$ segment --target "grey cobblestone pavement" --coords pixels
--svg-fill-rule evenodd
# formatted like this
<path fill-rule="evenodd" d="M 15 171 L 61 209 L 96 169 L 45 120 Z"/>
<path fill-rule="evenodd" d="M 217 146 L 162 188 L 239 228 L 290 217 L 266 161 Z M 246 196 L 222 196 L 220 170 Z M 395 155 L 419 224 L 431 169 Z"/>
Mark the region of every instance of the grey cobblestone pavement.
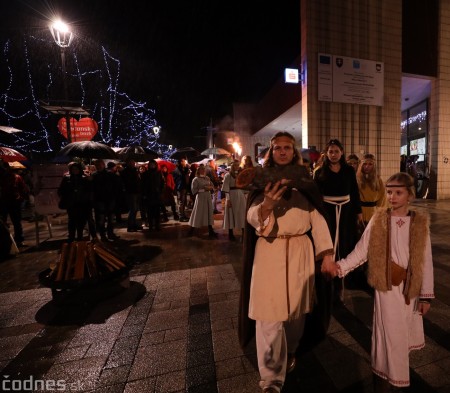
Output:
<path fill-rule="evenodd" d="M 35 246 L 35 224 L 24 222 L 27 246 L 16 257 L 0 262 L 0 363 L 3 391 L 28 391 L 32 385 L 36 391 L 134 392 L 247 393 L 259 392 L 254 342 L 243 352 L 237 341 L 237 318 L 240 281 L 242 243 L 228 241 L 227 234 L 221 228 L 221 217 L 216 215 L 215 230 L 220 233 L 217 240 L 208 239 L 206 231 L 193 237 L 187 237 L 188 226 L 172 220 L 162 225 L 161 232 L 127 233 L 124 225 L 116 230 L 121 239 L 109 244 L 132 266 L 129 278 L 116 283 L 53 296 L 52 291 L 39 283 L 38 274 L 56 261 L 62 243 L 67 235 L 65 216 L 51 218 L 52 237 L 47 239 L 48 231 L 45 222 L 39 222 L 40 247 Z M 301 354 L 294 372 L 288 376 L 283 392 L 352 392 L 371 393 L 370 346 L 372 299 L 370 294 L 361 290 L 346 290 L 345 305 L 335 309 L 327 338 L 312 350 Z M 412 386 L 406 391 L 449 393 L 450 386 L 450 201 L 417 200 L 414 204 L 417 209 L 426 209 L 430 214 L 435 273 L 436 300 L 425 320 L 426 347 L 421 351 L 411 353 L 411 368 Z"/>

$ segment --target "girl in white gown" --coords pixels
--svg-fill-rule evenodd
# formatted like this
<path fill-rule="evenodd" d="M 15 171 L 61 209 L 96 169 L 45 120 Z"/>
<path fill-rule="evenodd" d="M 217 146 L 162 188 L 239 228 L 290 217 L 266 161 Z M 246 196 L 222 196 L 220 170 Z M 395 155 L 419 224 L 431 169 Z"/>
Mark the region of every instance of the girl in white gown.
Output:
<path fill-rule="evenodd" d="M 415 196 L 413 178 L 408 174 L 401 172 L 390 177 L 386 183 L 386 193 L 390 208 L 378 208 L 354 250 L 345 258 L 337 261 L 334 274 L 343 277 L 358 266 L 368 261 L 368 282 L 375 290 L 371 357 L 374 376 L 375 392 L 388 391 L 389 384 L 399 387 L 409 386 L 409 351 L 423 348 L 425 344 L 422 316 L 428 312 L 434 293 L 433 269 L 428 215 L 416 211 L 410 210 L 408 204 Z"/>

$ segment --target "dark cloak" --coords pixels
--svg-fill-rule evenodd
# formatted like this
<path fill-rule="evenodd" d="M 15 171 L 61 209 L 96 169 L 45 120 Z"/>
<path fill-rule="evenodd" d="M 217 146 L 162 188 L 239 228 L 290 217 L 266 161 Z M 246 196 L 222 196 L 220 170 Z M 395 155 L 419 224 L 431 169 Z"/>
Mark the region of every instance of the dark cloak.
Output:
<path fill-rule="evenodd" d="M 326 281 L 320 271 L 320 265 L 321 261 L 316 262 L 315 277 L 315 304 L 311 313 L 307 314 L 305 322 L 305 330 L 299 346 L 299 350 L 308 350 L 321 341 L 325 336 L 328 329 L 331 313 L 332 285 L 332 281 Z M 243 246 L 243 265 L 241 281 L 240 303 L 239 308 L 239 324 L 238 331 L 240 344 L 243 349 L 249 343 L 255 334 L 255 321 L 248 317 L 250 290 L 255 247 L 258 237 L 255 229 L 246 221 Z M 307 176 L 302 177 L 301 181 L 296 180 L 296 187 L 315 208 L 320 213 L 326 218 L 326 213 L 323 204 L 323 198 L 315 182 Z M 260 189 L 251 191 L 248 196 L 246 209 L 247 211 L 254 201 L 256 197 L 262 194 L 263 190 Z"/>

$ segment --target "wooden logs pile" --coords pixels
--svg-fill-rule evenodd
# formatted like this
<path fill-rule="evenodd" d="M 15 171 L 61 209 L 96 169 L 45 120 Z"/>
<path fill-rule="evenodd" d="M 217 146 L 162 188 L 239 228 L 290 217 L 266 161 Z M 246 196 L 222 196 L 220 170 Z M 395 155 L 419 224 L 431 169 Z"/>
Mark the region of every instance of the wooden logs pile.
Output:
<path fill-rule="evenodd" d="M 61 253 L 54 269 L 49 273 L 48 278 L 58 282 L 74 280 L 80 280 L 96 278 L 100 277 L 127 267 L 121 259 L 115 255 L 100 242 L 77 241 L 79 242 L 65 243 L 62 246 Z"/>

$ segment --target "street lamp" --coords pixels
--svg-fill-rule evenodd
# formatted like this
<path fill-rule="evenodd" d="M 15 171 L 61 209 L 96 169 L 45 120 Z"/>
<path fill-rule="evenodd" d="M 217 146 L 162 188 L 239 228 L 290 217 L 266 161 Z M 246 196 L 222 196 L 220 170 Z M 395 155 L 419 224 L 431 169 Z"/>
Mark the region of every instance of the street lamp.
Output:
<path fill-rule="evenodd" d="M 70 46 L 73 38 L 73 34 L 70 30 L 68 25 L 61 20 L 57 20 L 52 23 L 49 27 L 50 31 L 55 42 L 60 48 L 61 57 L 63 85 L 64 89 L 64 94 L 65 104 L 68 105 L 68 90 L 66 74 L 66 69 L 65 52 L 66 48 Z M 66 111 L 65 113 L 67 133 L 67 137 L 69 144 L 71 141 L 71 137 L 70 122 L 69 111 Z"/>

